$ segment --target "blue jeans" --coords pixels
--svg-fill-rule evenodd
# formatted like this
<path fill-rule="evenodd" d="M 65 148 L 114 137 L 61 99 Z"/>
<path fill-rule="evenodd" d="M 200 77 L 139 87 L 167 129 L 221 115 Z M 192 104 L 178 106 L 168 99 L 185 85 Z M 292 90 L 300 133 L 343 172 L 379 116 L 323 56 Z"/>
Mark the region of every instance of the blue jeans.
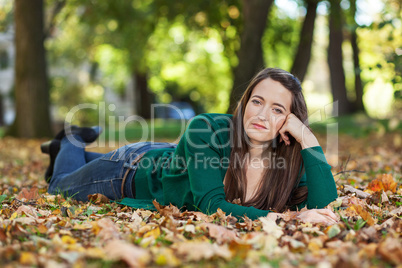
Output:
<path fill-rule="evenodd" d="M 60 193 L 80 201 L 88 201 L 87 196 L 91 194 L 100 193 L 112 200 L 120 200 L 122 197 L 122 185 L 123 179 L 125 176 L 123 191 L 124 197 L 135 198 L 134 183 L 134 177 L 138 163 L 133 163 L 133 160 L 140 154 L 153 149 L 164 148 L 175 148 L 178 144 L 163 142 L 142 142 L 130 144 L 105 154 L 94 153 L 85 151 L 85 145 L 79 136 L 74 136 L 75 142 L 71 142 L 67 137 L 62 138 L 60 150 L 55 161 L 54 171 L 49 185 L 48 192 L 52 194 L 56 194 Z"/>

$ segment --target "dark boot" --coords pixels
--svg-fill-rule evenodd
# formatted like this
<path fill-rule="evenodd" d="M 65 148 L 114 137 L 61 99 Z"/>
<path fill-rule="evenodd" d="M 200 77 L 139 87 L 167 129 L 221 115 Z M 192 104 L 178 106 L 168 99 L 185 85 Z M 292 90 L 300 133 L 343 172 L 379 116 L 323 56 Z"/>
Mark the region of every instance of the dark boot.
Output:
<path fill-rule="evenodd" d="M 44 153 L 49 154 L 50 160 L 49 166 L 48 167 L 45 173 L 45 180 L 48 184 L 53 174 L 54 164 L 58 153 L 60 149 L 60 140 L 57 140 L 55 139 L 41 144 L 41 149 L 42 153 Z"/>
<path fill-rule="evenodd" d="M 80 136 L 85 143 L 91 143 L 95 141 L 99 136 L 102 131 L 102 128 L 98 126 L 92 127 L 84 127 L 72 126 L 64 130 L 60 131 L 53 140 L 41 144 L 41 149 L 42 153 L 49 154 L 50 158 L 50 162 L 48 167 L 45 173 L 45 180 L 49 183 L 51 178 L 53 174 L 54 165 L 57 155 L 60 150 L 61 139 L 65 136 L 71 134 Z"/>
<path fill-rule="evenodd" d="M 85 143 L 91 143 L 95 141 L 98 138 L 102 131 L 102 129 L 100 126 L 88 127 L 80 127 L 73 125 L 63 130 L 62 130 L 56 135 L 55 139 L 57 140 L 61 140 L 64 136 L 72 134 L 72 135 L 76 135 L 80 136 Z"/>

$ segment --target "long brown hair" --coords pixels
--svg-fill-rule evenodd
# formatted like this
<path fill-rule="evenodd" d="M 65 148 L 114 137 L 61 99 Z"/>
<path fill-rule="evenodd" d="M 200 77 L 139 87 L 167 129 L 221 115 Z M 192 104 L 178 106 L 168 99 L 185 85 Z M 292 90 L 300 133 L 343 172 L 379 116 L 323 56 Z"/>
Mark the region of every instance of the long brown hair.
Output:
<path fill-rule="evenodd" d="M 280 83 L 292 93 L 292 99 L 290 111 L 306 125 L 307 125 L 308 114 L 306 105 L 299 80 L 291 74 L 283 70 L 274 68 L 266 68 L 258 73 L 251 82 L 242 97 L 233 115 L 232 149 L 224 186 L 226 198 L 229 202 L 239 198 L 243 206 L 252 206 L 256 208 L 267 210 L 274 210 L 278 212 L 282 212 L 291 206 L 299 203 L 305 200 L 308 194 L 307 187 L 297 187 L 304 169 L 301 153 L 301 146 L 294 138 L 289 135 L 291 145 L 287 146 L 282 142 L 279 142 L 279 134 L 263 152 L 278 159 L 285 159 L 285 166 L 282 168 L 271 167 L 265 169 L 263 175 L 256 192 L 252 199 L 245 202 L 247 185 L 246 172 L 245 168 L 239 168 L 239 158 L 242 162 L 247 155 L 249 150 L 248 137 L 245 131 L 243 123 L 243 118 L 246 106 L 256 85 L 263 80 L 269 78 Z"/>

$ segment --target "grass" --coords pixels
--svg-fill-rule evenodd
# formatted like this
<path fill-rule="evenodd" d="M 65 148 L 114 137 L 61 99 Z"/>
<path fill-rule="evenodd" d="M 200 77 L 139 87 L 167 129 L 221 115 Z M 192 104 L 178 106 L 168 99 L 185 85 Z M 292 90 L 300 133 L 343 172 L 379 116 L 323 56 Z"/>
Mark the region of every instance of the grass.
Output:
<path fill-rule="evenodd" d="M 321 122 L 313 123 L 311 127 L 315 133 L 326 133 L 328 127 L 335 123 L 339 124 L 338 125 L 338 130 L 339 134 L 346 134 L 355 137 L 355 138 L 364 137 L 371 133 L 394 132 L 394 131 L 401 132 L 402 130 L 402 122 L 396 119 L 376 119 L 370 118 L 363 114 L 354 114 L 356 115 L 339 116 L 341 117 L 332 118 Z"/>
<path fill-rule="evenodd" d="M 124 137 L 122 133 L 117 126 L 116 129 L 107 128 L 104 133 L 106 141 L 110 139 L 109 138 L 114 136 L 116 140 L 122 140 L 119 138 L 124 138 L 131 141 L 136 140 L 151 140 L 153 135 L 153 140 L 163 139 L 167 139 L 174 140 L 180 138 L 183 133 L 188 125 L 188 120 L 183 123 L 179 120 L 160 120 L 156 119 L 154 123 L 153 129 L 150 120 L 146 121 L 145 128 L 140 124 L 131 124 L 124 127 Z"/>
<path fill-rule="evenodd" d="M 342 116 L 311 124 L 311 127 L 315 133 L 324 134 L 329 131 L 329 127 L 337 123 L 338 131 L 339 134 L 346 134 L 355 137 L 355 138 L 364 137 L 371 133 L 386 132 L 393 132 L 395 131 L 402 132 L 402 122 L 396 119 L 374 119 L 362 114 Z M 151 120 L 146 121 L 145 127 L 138 123 L 132 123 L 123 127 L 124 133 L 120 131 L 118 126 L 116 127 L 107 126 L 104 131 L 105 139 L 110 140 L 109 138 L 114 137 L 114 140 L 123 140 L 124 138 L 129 141 L 147 140 L 151 140 L 153 134 L 153 140 L 158 140 L 165 139 L 174 140 L 179 139 L 188 125 L 189 121 L 185 121 L 184 126 L 182 126 L 182 122 L 178 120 L 166 120 L 156 119 L 153 128 L 151 128 Z M 4 126 L 0 130 L 0 137 L 3 137 L 4 133 Z"/>

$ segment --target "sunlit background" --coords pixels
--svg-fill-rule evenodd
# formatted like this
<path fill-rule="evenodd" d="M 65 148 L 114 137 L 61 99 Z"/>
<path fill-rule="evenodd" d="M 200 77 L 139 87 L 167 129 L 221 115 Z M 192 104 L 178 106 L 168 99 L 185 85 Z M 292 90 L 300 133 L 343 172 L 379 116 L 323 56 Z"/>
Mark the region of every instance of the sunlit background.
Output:
<path fill-rule="evenodd" d="M 108 13 L 107 6 L 101 1 L 67 1 L 54 19 L 50 34 L 45 40 L 50 84 L 51 110 L 54 121 L 63 121 L 70 110 L 77 104 L 106 102 L 106 115 L 125 116 L 138 113 L 134 81 L 139 81 L 140 77 L 135 77 L 133 70 L 144 75 L 154 103 L 189 103 L 197 114 L 204 112 L 227 113 L 233 82 L 233 69 L 238 63 L 236 52 L 239 47 L 239 30 L 242 14 L 235 1 L 224 1 L 219 14 L 225 14 L 225 18 L 220 19 L 220 27 L 209 22 L 211 14 L 200 11 L 190 19 L 184 14 L 176 14 L 173 19 L 166 10 L 151 10 L 152 0 L 135 0 L 130 2 L 136 17 L 114 17 Z M 401 17 L 401 5 L 398 1 L 382 0 L 356 0 L 357 8 L 354 19 L 357 24 L 358 44 L 360 51 L 360 67 L 364 91 L 363 100 L 367 114 L 373 118 L 389 118 L 397 116 L 401 112 L 400 97 L 402 88 L 401 73 L 402 36 Z M 299 33 L 306 11 L 302 0 L 276 0 L 269 13 L 267 25 L 262 41 L 265 65 L 290 70 L 299 39 Z M 320 1 L 317 10 L 311 60 L 303 84 L 303 88 L 310 114 L 319 116 L 321 110 L 332 111 L 332 100 L 330 85 L 330 76 L 327 62 L 329 2 Z M 13 0 L 0 0 L 0 89 L 4 124 L 11 124 L 15 118 L 13 93 L 14 79 L 14 47 Z M 349 39 L 345 38 L 343 43 L 344 69 L 349 100 L 355 99 L 354 86 L 353 53 Z M 96 121 L 97 111 L 86 110 L 85 114 L 77 114 L 76 120 L 82 123 Z M 45 7 L 45 24 L 49 23 L 58 0 L 48 0 Z M 344 0 L 340 4 L 346 15 L 350 7 L 350 1 Z M 347 37 L 347 23 L 344 32 Z"/>

